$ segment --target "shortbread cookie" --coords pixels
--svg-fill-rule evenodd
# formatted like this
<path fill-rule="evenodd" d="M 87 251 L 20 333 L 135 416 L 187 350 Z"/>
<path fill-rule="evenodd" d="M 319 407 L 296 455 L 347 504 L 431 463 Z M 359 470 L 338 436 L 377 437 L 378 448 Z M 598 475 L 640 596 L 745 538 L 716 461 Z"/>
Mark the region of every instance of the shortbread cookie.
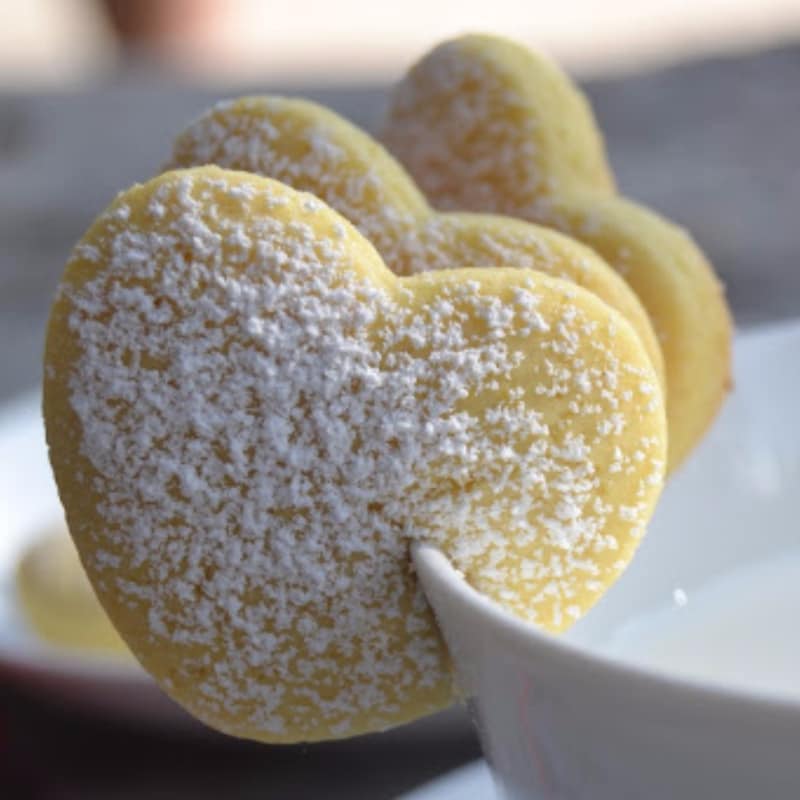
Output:
<path fill-rule="evenodd" d="M 647 355 L 628 321 L 588 291 L 534 271 L 515 269 L 433 271 L 398 279 L 354 227 L 315 197 L 251 174 L 208 167 L 171 172 L 122 193 L 85 234 L 69 262 L 48 326 L 44 407 L 50 456 L 73 536 L 101 602 L 133 652 L 169 695 L 210 725 L 235 735 L 276 742 L 323 739 L 379 730 L 444 707 L 455 697 L 448 656 L 408 558 L 412 540 L 438 545 L 473 586 L 509 611 L 554 632 L 564 629 L 592 605 L 631 559 L 662 485 L 666 444 L 663 399 Z"/>
<path fill-rule="evenodd" d="M 665 355 L 670 466 L 678 465 L 702 436 L 715 415 L 729 386 L 731 323 L 723 292 L 709 264 L 687 233 L 656 214 L 616 193 L 600 134 L 587 101 L 559 69 L 543 57 L 500 37 L 472 35 L 441 44 L 414 66 L 395 91 L 382 138 L 403 163 L 434 206 L 443 210 L 467 210 L 505 214 L 552 226 L 590 245 L 628 281 L 649 314 Z"/>
<path fill-rule="evenodd" d="M 216 105 L 178 136 L 169 167 L 187 167 L 211 164 L 271 177 L 297 189 L 311 192 L 344 216 L 371 241 L 392 271 L 402 276 L 435 269 L 504 266 L 532 268 L 571 281 L 591 291 L 625 316 L 638 332 L 663 385 L 663 358 L 648 315 L 628 285 L 590 249 L 556 232 L 518 220 L 483 214 L 434 212 L 401 165 L 373 138 L 330 110 L 306 100 L 277 97 L 246 97 Z"/>

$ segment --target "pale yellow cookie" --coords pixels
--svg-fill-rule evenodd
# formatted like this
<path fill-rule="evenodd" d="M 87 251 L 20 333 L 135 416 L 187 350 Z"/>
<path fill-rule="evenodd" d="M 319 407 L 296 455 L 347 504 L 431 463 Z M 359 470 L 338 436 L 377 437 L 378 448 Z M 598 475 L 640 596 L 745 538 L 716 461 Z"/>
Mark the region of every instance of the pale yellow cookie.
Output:
<path fill-rule="evenodd" d="M 649 210 L 616 194 L 600 134 L 587 101 L 566 76 L 546 58 L 499 37 L 472 35 L 441 44 L 414 66 L 395 90 L 382 137 L 390 149 L 401 160 L 435 207 L 445 210 L 469 210 L 511 215 L 557 228 L 589 245 L 624 277 L 648 311 L 663 351 L 666 374 L 670 467 L 678 465 L 700 439 L 716 413 L 729 386 L 731 323 L 723 292 L 708 262 L 686 232 Z"/>
<path fill-rule="evenodd" d="M 410 566 L 409 545 L 420 540 L 437 544 L 474 587 L 512 612 L 553 631 L 563 630 L 593 604 L 631 559 L 661 488 L 666 450 L 664 409 L 655 373 L 636 333 L 622 316 L 585 289 L 524 269 L 449 270 L 396 278 L 364 236 L 317 198 L 251 174 L 206 167 L 170 172 L 121 194 L 87 231 L 69 261 L 47 331 L 44 407 L 50 457 L 74 539 L 103 605 L 137 658 L 171 696 L 205 722 L 231 734 L 278 743 L 340 737 L 381 729 L 442 708 L 455 697 L 449 662 L 434 620 Z"/>
<path fill-rule="evenodd" d="M 26 549 L 17 567 L 15 578 L 17 595 L 23 615 L 33 630 L 45 641 L 63 648 L 109 656 L 129 658 L 129 652 L 100 605 L 81 565 L 75 547 L 66 530 L 41 537 Z"/>
<path fill-rule="evenodd" d="M 647 313 L 626 283 L 595 252 L 557 232 L 507 217 L 484 214 L 434 212 L 401 165 L 369 135 L 327 108 L 301 99 L 257 95 L 217 104 L 178 135 L 169 167 L 186 167 L 212 164 L 271 177 L 297 189 L 313 193 L 343 215 L 371 241 L 392 271 L 403 276 L 436 269 L 501 266 L 532 268 L 571 281 L 591 291 L 625 316 L 638 332 L 663 385 L 663 358 Z"/>

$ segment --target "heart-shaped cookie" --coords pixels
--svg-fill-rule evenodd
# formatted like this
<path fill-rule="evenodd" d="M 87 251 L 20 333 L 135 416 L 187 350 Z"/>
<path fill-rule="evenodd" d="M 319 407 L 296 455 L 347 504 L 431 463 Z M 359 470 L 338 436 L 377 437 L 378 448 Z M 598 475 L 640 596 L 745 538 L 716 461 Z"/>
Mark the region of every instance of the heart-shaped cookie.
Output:
<path fill-rule="evenodd" d="M 648 316 L 629 286 L 589 248 L 554 231 L 503 216 L 465 213 L 439 213 L 433 210 L 400 164 L 372 137 L 326 107 L 301 99 L 257 95 L 217 104 L 177 136 L 169 168 L 211 164 L 270 177 L 319 197 L 355 225 L 373 243 L 393 273 L 403 276 L 436 269 L 504 266 L 529 268 L 569 280 L 589 290 L 623 314 L 637 331 L 663 384 L 663 357 Z"/>
<path fill-rule="evenodd" d="M 627 280 L 649 314 L 663 351 L 666 374 L 670 467 L 677 466 L 700 439 L 719 408 L 730 381 L 730 317 L 720 285 L 703 255 L 684 230 L 616 193 L 599 132 L 587 101 L 555 65 L 524 47 L 498 37 L 470 35 L 439 45 L 414 66 L 395 90 L 382 137 L 390 149 L 401 160 L 435 207 L 445 210 L 458 209 L 506 214 L 557 228 L 590 245 Z"/>
<path fill-rule="evenodd" d="M 586 290 L 533 271 L 517 269 L 453 270 L 396 278 L 373 248 L 345 219 L 312 196 L 260 176 L 208 167 L 167 173 L 121 194 L 87 231 L 67 266 L 47 335 L 44 407 L 51 461 L 74 539 L 98 596 L 132 651 L 169 694 L 202 720 L 228 733 L 268 741 L 314 740 L 378 730 L 440 708 L 455 695 L 446 652 L 409 563 L 410 541 L 435 542 L 476 588 L 508 609 L 551 630 L 562 630 L 593 603 L 630 560 L 661 488 L 666 445 L 664 412 L 656 378 L 639 338 L 623 317 Z"/>

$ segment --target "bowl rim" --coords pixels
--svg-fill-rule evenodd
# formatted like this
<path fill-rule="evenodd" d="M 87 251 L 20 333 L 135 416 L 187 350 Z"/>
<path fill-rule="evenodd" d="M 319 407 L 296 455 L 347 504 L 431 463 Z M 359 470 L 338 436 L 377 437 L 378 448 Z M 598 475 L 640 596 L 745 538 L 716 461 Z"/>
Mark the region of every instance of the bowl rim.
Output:
<path fill-rule="evenodd" d="M 489 625 L 493 635 L 516 650 L 540 661 L 547 659 L 564 674 L 580 673 L 581 679 L 632 695 L 640 695 L 666 703 L 689 703 L 720 714 L 735 712 L 751 719 L 755 716 L 789 724 L 795 731 L 800 729 L 800 695 L 759 687 L 738 686 L 681 673 L 675 673 L 655 665 L 641 664 L 595 650 L 590 647 L 544 631 L 504 610 L 499 604 L 482 595 L 467 582 L 437 547 L 419 541 L 411 546 L 412 562 L 426 595 L 437 595 L 450 604 L 457 604 L 475 621 L 475 630 Z M 784 339 L 800 339 L 800 315 L 745 326 L 736 337 L 737 348 L 757 347 Z M 431 603 L 442 627 L 441 616 L 435 600 Z"/>
<path fill-rule="evenodd" d="M 546 662 L 568 681 L 574 676 L 585 684 L 602 687 L 603 691 L 666 706 L 679 704 L 703 715 L 747 717 L 749 727 L 758 719 L 784 725 L 794 731 L 800 730 L 800 693 L 794 695 L 758 688 L 729 685 L 623 660 L 542 630 L 533 624 L 513 615 L 472 587 L 454 567 L 444 553 L 433 545 L 420 542 L 412 545 L 412 562 L 426 594 L 447 640 L 449 632 L 443 618 L 441 600 L 460 609 L 472 621 L 470 631 L 490 630 L 490 636 L 541 665 Z"/>

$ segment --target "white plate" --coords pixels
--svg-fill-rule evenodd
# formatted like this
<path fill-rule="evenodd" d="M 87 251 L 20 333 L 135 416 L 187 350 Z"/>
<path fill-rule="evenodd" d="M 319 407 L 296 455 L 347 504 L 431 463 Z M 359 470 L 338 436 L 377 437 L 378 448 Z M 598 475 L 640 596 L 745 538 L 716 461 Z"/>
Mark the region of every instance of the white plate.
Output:
<path fill-rule="evenodd" d="M 50 645 L 39 638 L 27 625 L 16 600 L 14 574 L 17 563 L 26 546 L 45 531 L 58 528 L 64 518 L 48 463 L 38 394 L 23 397 L 0 411 L 0 567 L 0 673 L 27 684 L 57 700 L 114 716 L 140 720 L 187 724 L 190 718 L 162 693 L 138 665 L 88 653 L 74 652 Z"/>
<path fill-rule="evenodd" d="M 491 800 L 495 795 L 494 786 L 489 769 L 485 761 L 480 760 L 454 770 L 442 777 L 428 783 L 410 793 L 404 795 L 398 800 Z"/>

